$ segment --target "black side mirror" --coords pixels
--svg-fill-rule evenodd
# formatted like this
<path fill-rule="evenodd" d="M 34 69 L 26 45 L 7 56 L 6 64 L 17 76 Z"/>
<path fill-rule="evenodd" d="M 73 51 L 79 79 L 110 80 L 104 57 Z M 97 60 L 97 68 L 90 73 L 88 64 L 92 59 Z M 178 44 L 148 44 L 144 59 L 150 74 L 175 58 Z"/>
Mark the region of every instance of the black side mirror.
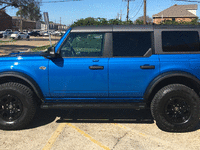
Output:
<path fill-rule="evenodd" d="M 48 55 L 48 57 L 52 58 L 56 57 L 55 51 L 55 47 L 49 47 L 47 51 Z"/>

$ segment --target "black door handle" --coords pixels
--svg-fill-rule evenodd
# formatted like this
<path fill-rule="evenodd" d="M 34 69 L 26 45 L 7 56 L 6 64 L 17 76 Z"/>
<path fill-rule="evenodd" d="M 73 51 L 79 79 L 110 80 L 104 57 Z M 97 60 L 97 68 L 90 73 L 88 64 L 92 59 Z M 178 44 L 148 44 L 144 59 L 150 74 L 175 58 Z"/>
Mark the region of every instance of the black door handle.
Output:
<path fill-rule="evenodd" d="M 155 66 L 153 64 L 152 66 L 144 65 L 145 66 L 140 66 L 141 69 L 155 69 Z"/>
<path fill-rule="evenodd" d="M 104 66 L 89 66 L 89 69 L 94 70 L 103 70 L 104 68 Z"/>

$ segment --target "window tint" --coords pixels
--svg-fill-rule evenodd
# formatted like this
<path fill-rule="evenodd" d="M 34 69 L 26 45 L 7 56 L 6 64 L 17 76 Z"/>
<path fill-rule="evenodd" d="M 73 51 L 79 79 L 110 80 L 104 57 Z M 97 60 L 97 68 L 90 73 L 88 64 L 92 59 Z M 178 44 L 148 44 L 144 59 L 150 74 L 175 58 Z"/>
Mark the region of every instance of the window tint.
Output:
<path fill-rule="evenodd" d="M 147 53 L 147 51 L 151 49 L 151 32 L 116 32 L 114 33 L 113 34 L 113 56 L 144 56 L 145 53 Z"/>
<path fill-rule="evenodd" d="M 186 52 L 199 51 L 199 37 L 198 32 L 194 31 L 162 31 L 162 47 L 164 52 Z"/>
<path fill-rule="evenodd" d="M 64 57 L 89 57 L 98 56 L 102 56 L 103 43 L 104 39 L 104 33 L 71 33 L 67 38 L 67 39 L 61 48 L 61 56 Z"/>

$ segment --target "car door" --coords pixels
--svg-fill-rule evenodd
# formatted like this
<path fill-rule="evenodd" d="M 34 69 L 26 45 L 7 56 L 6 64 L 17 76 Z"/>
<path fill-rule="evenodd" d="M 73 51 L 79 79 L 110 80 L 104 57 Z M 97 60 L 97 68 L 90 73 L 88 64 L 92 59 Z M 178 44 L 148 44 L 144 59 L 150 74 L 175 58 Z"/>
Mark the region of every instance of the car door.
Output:
<path fill-rule="evenodd" d="M 52 59 L 49 63 L 49 85 L 51 97 L 58 98 L 91 98 L 108 97 L 108 58 L 104 57 L 104 33 L 71 33 L 64 42 L 59 49 L 60 57 Z"/>
<path fill-rule="evenodd" d="M 159 73 L 159 62 L 158 55 L 152 54 L 153 50 L 153 31 L 149 32 L 113 32 L 113 57 L 109 61 L 109 98 L 131 98 L 142 99 L 145 91 L 148 85 Z"/>

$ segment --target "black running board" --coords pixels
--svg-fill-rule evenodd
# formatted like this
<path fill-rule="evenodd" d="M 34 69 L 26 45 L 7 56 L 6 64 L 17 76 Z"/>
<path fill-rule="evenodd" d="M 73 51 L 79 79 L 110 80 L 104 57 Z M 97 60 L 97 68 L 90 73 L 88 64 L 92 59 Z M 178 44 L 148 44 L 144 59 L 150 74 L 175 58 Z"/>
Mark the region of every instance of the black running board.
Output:
<path fill-rule="evenodd" d="M 41 108 L 44 109 L 71 109 L 69 108 L 78 109 L 89 109 L 87 108 L 92 109 L 145 109 L 146 107 L 146 103 L 43 103 L 42 105 L 41 103 Z"/>

